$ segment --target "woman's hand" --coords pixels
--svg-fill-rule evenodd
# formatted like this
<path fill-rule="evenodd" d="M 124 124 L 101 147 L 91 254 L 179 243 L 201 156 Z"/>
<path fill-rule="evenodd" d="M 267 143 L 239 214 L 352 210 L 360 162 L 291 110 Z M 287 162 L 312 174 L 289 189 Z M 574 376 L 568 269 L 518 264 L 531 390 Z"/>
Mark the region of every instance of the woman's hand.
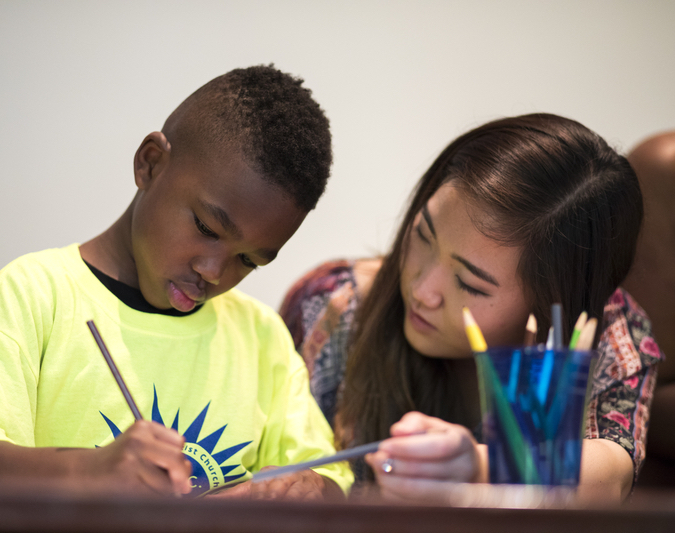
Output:
<path fill-rule="evenodd" d="M 272 500 L 279 499 L 299 501 L 312 501 L 321 500 L 330 493 L 339 494 L 344 499 L 341 489 L 331 480 L 322 476 L 311 470 L 298 472 L 258 482 L 249 480 L 227 489 L 219 491 L 209 497 L 228 499 L 253 499 Z M 263 471 L 276 468 L 277 467 L 264 467 Z"/>
<path fill-rule="evenodd" d="M 418 412 L 409 412 L 390 428 L 392 437 L 381 444 L 377 452 L 366 456 L 366 461 L 373 469 L 383 496 L 395 499 L 437 501 L 445 499 L 449 482 L 486 482 L 488 478 L 487 457 L 487 448 L 483 445 L 478 445 L 472 435 L 465 427 L 424 415 Z"/>

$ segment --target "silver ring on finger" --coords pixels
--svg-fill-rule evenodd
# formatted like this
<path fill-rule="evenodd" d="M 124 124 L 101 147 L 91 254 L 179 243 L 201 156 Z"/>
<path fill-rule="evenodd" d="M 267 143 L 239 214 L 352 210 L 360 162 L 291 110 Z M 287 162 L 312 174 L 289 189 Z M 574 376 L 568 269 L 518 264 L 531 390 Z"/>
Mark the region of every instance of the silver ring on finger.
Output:
<path fill-rule="evenodd" d="M 394 468 L 394 460 L 390 458 L 388 458 L 382 463 L 381 468 L 383 472 L 388 474 L 393 472 Z"/>

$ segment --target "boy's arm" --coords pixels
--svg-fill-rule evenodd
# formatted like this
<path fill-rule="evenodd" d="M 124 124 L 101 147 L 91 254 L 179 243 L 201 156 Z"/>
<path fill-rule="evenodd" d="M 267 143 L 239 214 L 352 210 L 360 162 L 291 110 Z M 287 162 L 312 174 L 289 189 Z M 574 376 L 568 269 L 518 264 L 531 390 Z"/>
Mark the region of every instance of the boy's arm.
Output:
<path fill-rule="evenodd" d="M 284 466 L 334 454 L 333 433 L 310 391 L 307 370 L 303 361 L 296 351 L 289 333 L 278 315 L 274 315 L 272 325 L 264 337 L 267 342 L 267 349 L 276 355 L 273 376 L 268 383 L 275 388 L 253 471 L 269 467 Z M 249 497 L 265 499 L 277 498 L 314 499 L 321 497 L 343 498 L 353 483 L 353 475 L 348 464 L 344 462 L 331 464 L 286 476 L 255 483 L 249 481 L 215 494 L 219 497 Z"/>
<path fill-rule="evenodd" d="M 275 499 L 304 500 L 304 501 L 321 500 L 344 501 L 345 494 L 339 485 L 334 481 L 311 470 L 290 474 L 258 482 L 250 480 L 230 488 L 211 494 L 210 497 L 216 497 L 226 499 L 234 499 L 245 498 L 270 500 Z"/>
<path fill-rule="evenodd" d="M 116 489 L 148 491 L 183 494 L 191 489 L 188 480 L 192 468 L 182 452 L 183 438 L 175 431 L 154 423 L 142 421 L 135 424 L 108 446 L 94 449 L 35 447 L 34 426 L 37 410 L 37 390 L 39 362 L 32 360 L 15 340 L 0 330 L 0 403 L 3 407 L 0 413 L 0 477 L 19 477 L 24 479 L 61 481 L 81 487 L 104 486 Z"/>
<path fill-rule="evenodd" d="M 60 307 L 56 305 L 58 284 L 38 260 L 26 257 L 0 271 L 0 407 L 0 477 L 11 476 L 31 480 L 50 480 L 58 484 L 68 483 L 81 488 L 95 486 L 157 492 L 182 493 L 189 489 L 188 479 L 191 469 L 182 452 L 183 439 L 174 431 L 153 423 L 143 421 L 135 424 L 108 446 L 92 449 L 42 447 L 36 448 L 35 430 L 38 411 L 38 384 L 46 378 L 41 376 L 44 352 L 54 333 L 54 316 L 63 316 L 68 300 L 60 300 Z"/>
<path fill-rule="evenodd" d="M 270 417 L 272 423 L 267 427 L 260 446 L 258 463 L 264 465 L 260 470 L 293 464 L 334 454 L 332 431 L 310 392 L 306 368 L 298 355 L 294 351 L 291 357 L 299 359 L 299 366 L 292 362 L 291 371 L 275 399 L 274 412 Z M 326 465 L 255 483 L 251 480 L 213 494 L 212 497 L 227 498 L 315 500 L 320 499 L 343 500 L 353 481 L 353 475 L 347 462 Z"/>
<path fill-rule="evenodd" d="M 6 441 L 0 441 L 0 476 L 17 477 L 25 479 L 62 481 L 79 487 L 99 487 L 114 490 L 127 490 L 182 495 L 190 492 L 191 466 L 181 451 L 185 440 L 177 432 L 153 422 L 138 421 L 108 446 L 94 449 L 74 448 L 36 448 L 16 445 Z"/>
<path fill-rule="evenodd" d="M 277 466 L 296 463 L 334 454 L 335 453 L 333 432 L 310 391 L 308 373 L 306 366 L 291 344 L 289 356 L 289 374 L 282 390 L 285 397 L 282 401 L 286 408 L 278 414 L 284 417 L 277 446 L 278 463 L 268 463 Z M 337 486 L 344 495 L 348 492 L 353 482 L 353 475 L 347 462 L 333 463 L 302 472 L 310 478 L 314 475 L 323 477 L 328 483 L 322 483 L 324 496 Z M 278 485 L 285 478 L 277 478 Z M 293 476 L 288 476 L 289 482 Z"/>

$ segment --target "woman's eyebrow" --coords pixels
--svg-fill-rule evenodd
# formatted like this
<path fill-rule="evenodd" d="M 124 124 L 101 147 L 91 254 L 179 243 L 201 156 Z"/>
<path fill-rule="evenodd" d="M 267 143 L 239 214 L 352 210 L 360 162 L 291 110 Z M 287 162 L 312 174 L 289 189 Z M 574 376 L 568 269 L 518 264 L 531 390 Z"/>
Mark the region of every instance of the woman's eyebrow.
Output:
<path fill-rule="evenodd" d="M 478 267 L 459 255 L 453 253 L 451 257 L 461 263 L 473 274 L 479 278 L 497 287 L 501 287 L 499 283 L 494 277 L 484 270 Z"/>
<path fill-rule="evenodd" d="M 425 220 L 426 221 L 430 231 L 434 237 L 436 237 L 436 233 L 427 205 L 425 204 L 422 209 L 422 214 Z"/>

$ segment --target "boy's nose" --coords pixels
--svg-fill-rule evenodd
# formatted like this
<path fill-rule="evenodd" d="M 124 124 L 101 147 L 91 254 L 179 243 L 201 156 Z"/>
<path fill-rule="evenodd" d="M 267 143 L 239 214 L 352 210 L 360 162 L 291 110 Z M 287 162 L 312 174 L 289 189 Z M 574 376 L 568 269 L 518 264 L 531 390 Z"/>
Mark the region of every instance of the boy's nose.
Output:
<path fill-rule="evenodd" d="M 200 257 L 194 261 L 192 267 L 201 277 L 205 281 L 213 285 L 218 285 L 223 277 L 227 266 L 228 261 L 225 257 L 213 256 L 207 256 L 205 257 Z"/>

